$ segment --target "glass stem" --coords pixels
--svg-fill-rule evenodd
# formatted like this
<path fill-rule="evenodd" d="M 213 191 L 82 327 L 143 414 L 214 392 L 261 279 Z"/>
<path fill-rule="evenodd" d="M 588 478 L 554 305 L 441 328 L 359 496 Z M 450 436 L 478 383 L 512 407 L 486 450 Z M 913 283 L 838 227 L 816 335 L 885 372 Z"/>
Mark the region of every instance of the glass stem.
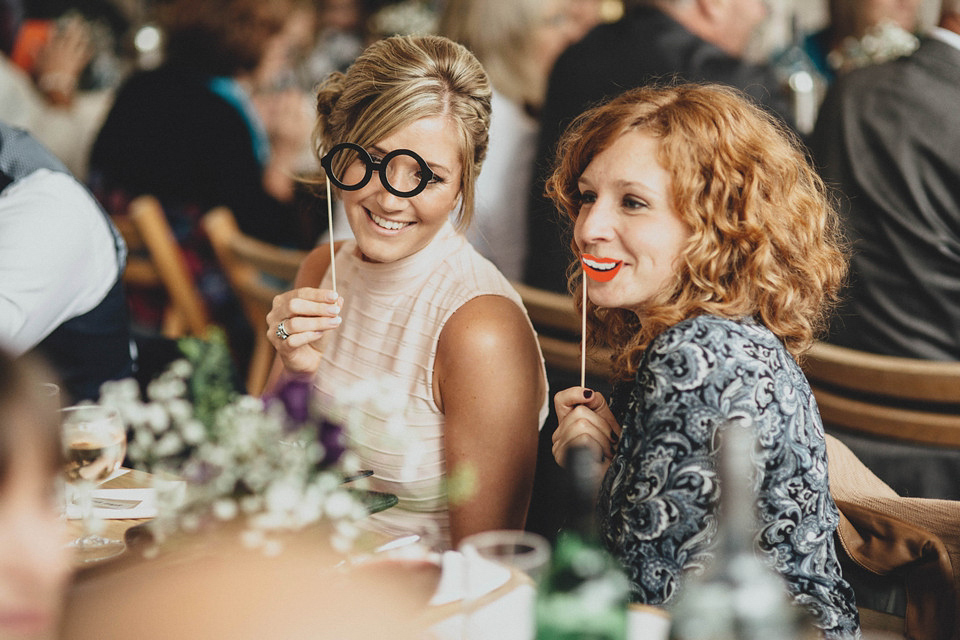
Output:
<path fill-rule="evenodd" d="M 79 508 L 81 512 L 82 528 L 81 544 L 94 536 L 94 522 L 92 493 L 94 488 L 92 483 L 87 481 L 82 481 L 77 484 Z"/>

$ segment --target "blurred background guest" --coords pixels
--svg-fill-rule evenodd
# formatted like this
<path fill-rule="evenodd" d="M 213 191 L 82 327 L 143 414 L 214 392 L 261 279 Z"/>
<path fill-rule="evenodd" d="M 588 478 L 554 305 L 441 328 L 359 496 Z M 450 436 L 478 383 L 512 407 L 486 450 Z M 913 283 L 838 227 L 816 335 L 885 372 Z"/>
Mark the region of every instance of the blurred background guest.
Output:
<path fill-rule="evenodd" d="M 490 142 L 487 157 L 477 183 L 474 221 L 466 232 L 468 238 L 481 254 L 489 259 L 511 280 L 521 280 L 526 254 L 527 232 L 525 215 L 538 128 L 537 119 L 546 90 L 547 77 L 556 59 L 578 34 L 579 30 L 570 13 L 573 0 L 447 0 L 439 24 L 440 33 L 465 45 L 476 55 L 488 72 L 493 88 Z"/>
<path fill-rule="evenodd" d="M 598 498 L 601 532 L 605 546 L 620 559 L 632 581 L 632 599 L 649 604 L 671 604 L 683 589 L 687 572 L 701 572 L 719 552 L 715 517 L 726 485 L 716 483 L 719 427 L 733 417 L 751 424 L 751 458 L 757 465 L 758 544 L 767 563 L 783 576 L 794 602 L 805 609 L 826 638 L 847 639 L 860 635 L 853 590 L 843 576 L 834 543 L 839 514 L 829 491 L 824 430 L 811 389 L 796 360 L 809 348 L 839 290 L 846 268 L 835 212 L 796 135 L 738 90 L 717 84 L 634 89 L 584 114 L 563 136 L 547 191 L 574 224 L 573 248 L 587 280 L 577 279 L 577 288 L 586 287 L 589 339 L 614 348 L 616 385 L 609 405 L 601 394 L 577 385 L 554 396 L 560 423 L 553 440 L 556 460 L 563 465 L 570 446 L 588 445 L 606 472 Z"/>
<path fill-rule="evenodd" d="M 0 120 L 28 130 L 57 156 L 80 181 L 85 180 L 90 147 L 112 101 L 112 87 L 83 84 L 84 75 L 95 52 L 90 23 L 77 13 L 67 14 L 57 21 L 47 20 L 25 22 L 43 30 L 33 38 L 25 36 L 31 31 L 24 29 L 26 10 L 21 0 L 1 0 L 0 6 Z"/>
<path fill-rule="evenodd" d="M 132 376 L 133 362 L 126 301 L 121 281 L 126 255 L 125 245 L 99 204 L 56 158 L 25 131 L 0 123 L 0 343 L 17 355 L 33 351 L 43 354 L 62 378 L 65 393 L 71 401 L 96 398 L 103 381 Z"/>
<path fill-rule="evenodd" d="M 59 481 L 63 468 L 59 434 L 58 405 L 43 388 L 44 383 L 52 382 L 52 377 L 31 359 L 15 359 L 8 353 L 0 349 L 0 638 L 56 639 L 63 596 L 70 567 L 66 525 L 61 516 Z"/>
<path fill-rule="evenodd" d="M 362 51 L 370 40 L 367 24 L 377 3 L 373 0 L 316 0 L 318 29 L 313 47 L 307 56 L 302 69 L 304 88 L 311 89 L 333 71 L 344 71 Z"/>
<path fill-rule="evenodd" d="M 288 76 L 292 50 L 302 44 L 297 0 L 172 0 L 157 7 L 166 38 L 165 60 L 158 68 L 133 74 L 122 86 L 92 149 L 90 183 L 112 215 L 123 215 L 131 198 L 147 193 L 159 198 L 215 322 L 225 327 L 242 373 L 252 344 L 252 334 L 197 222 L 213 206 L 229 206 L 243 232 L 274 244 L 311 247 L 316 237 L 308 208 L 297 206 L 295 179 L 305 153 L 312 124 L 307 103 L 296 87 L 278 91 L 275 83 Z M 165 302 L 152 292 L 130 291 L 136 327 L 148 333 L 157 332 Z"/>
<path fill-rule="evenodd" d="M 912 52 L 917 46 L 916 34 L 919 28 L 920 10 L 924 0 L 828 0 L 828 23 L 821 29 L 805 37 L 804 48 L 820 73 L 830 84 L 838 74 L 856 68 L 889 60 Z"/>
<path fill-rule="evenodd" d="M 606 0 L 569 0 L 568 12 L 570 17 L 574 24 L 575 31 L 574 40 L 578 40 L 584 36 L 595 26 L 601 23 L 605 19 L 604 10 L 605 5 L 620 4 L 615 2 L 613 4 Z"/>
<path fill-rule="evenodd" d="M 709 81 L 727 84 L 743 89 L 761 104 L 789 120 L 789 109 L 772 69 L 747 62 L 744 57 L 754 31 L 762 24 L 768 12 L 763 0 L 734 0 L 713 5 L 695 0 L 627 0 L 623 17 L 616 22 L 598 26 L 561 55 L 552 72 L 540 121 L 540 131 L 528 209 L 528 253 L 524 281 L 533 286 L 558 291 L 566 291 L 566 269 L 570 261 L 565 225 L 553 206 L 542 194 L 557 140 L 564 128 L 580 113 L 602 99 L 658 79 L 676 77 L 689 81 Z"/>
<path fill-rule="evenodd" d="M 839 189 L 845 222 L 855 250 L 851 262 L 851 276 L 842 307 L 831 324 L 829 342 L 881 354 L 936 360 L 960 360 L 960 156 L 960 109 L 960 4 L 957 0 L 943 0 L 939 27 L 931 28 L 914 55 L 841 75 L 825 99 L 810 146 L 824 178 Z"/>

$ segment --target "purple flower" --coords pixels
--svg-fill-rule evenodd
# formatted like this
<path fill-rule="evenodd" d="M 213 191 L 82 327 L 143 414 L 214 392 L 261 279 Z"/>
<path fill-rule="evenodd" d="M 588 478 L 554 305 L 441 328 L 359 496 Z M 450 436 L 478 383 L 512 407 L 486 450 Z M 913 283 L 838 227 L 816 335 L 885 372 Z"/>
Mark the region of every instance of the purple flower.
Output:
<path fill-rule="evenodd" d="M 222 473 L 223 469 L 216 465 L 205 460 L 189 460 L 184 468 L 182 474 L 184 478 L 188 483 L 196 485 L 202 485 L 211 481 Z"/>
<path fill-rule="evenodd" d="M 318 427 L 318 431 L 317 435 L 318 441 L 324 449 L 324 456 L 320 463 L 323 468 L 337 462 L 343 454 L 345 450 L 343 427 L 339 424 L 324 418 Z"/>
<path fill-rule="evenodd" d="M 265 401 L 268 405 L 277 400 L 281 401 L 288 416 L 294 424 L 293 429 L 309 419 L 310 400 L 312 393 L 312 381 L 306 377 L 298 377 L 286 380 L 277 388 L 275 392 L 265 397 Z"/>

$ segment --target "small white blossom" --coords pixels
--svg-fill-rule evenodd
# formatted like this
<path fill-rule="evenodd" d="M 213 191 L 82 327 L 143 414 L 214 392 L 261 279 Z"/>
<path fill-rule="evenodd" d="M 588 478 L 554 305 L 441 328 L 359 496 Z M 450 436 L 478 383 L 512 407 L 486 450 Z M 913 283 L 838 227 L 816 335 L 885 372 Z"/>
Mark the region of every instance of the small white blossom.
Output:
<path fill-rule="evenodd" d="M 236 502 L 231 499 L 221 499 L 214 502 L 213 507 L 214 516 L 221 520 L 226 521 L 232 520 L 238 513 L 238 508 Z"/>

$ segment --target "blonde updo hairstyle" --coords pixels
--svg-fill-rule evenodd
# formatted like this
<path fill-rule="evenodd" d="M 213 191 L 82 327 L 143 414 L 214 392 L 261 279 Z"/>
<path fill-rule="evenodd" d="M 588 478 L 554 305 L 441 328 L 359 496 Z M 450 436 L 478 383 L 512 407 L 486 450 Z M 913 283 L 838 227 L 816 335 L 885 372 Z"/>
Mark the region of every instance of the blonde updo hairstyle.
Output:
<path fill-rule="evenodd" d="M 394 36 L 372 43 L 344 73 L 334 72 L 317 89 L 317 119 L 314 131 L 314 146 L 318 158 L 337 143 L 350 142 L 368 148 L 399 129 L 423 118 L 435 116 L 448 117 L 457 126 L 461 144 L 460 208 L 457 219 L 458 229 L 467 228 L 473 216 L 475 182 L 487 152 L 491 94 L 490 83 L 482 66 L 469 50 L 447 38 L 438 36 Z"/>
<path fill-rule="evenodd" d="M 707 313 L 728 318 L 753 317 L 777 335 L 796 358 L 812 345 L 815 335 L 825 327 L 828 308 L 835 303 L 847 272 L 847 252 L 836 211 L 820 178 L 808 161 L 796 136 L 774 117 L 733 88 L 713 84 L 637 88 L 581 115 L 564 134 L 557 151 L 555 171 L 547 183 L 547 193 L 571 221 L 579 215 L 578 179 L 594 157 L 630 130 L 658 139 L 658 161 L 670 176 L 674 208 L 692 234 L 679 256 L 675 280 L 643 307 L 640 317 L 632 310 L 597 307 L 588 301 L 589 341 L 614 347 L 617 375 L 632 379 L 645 349 L 661 332 L 687 318 Z M 570 282 L 576 300 L 581 301 L 582 274 L 578 261 L 571 265 Z"/>

